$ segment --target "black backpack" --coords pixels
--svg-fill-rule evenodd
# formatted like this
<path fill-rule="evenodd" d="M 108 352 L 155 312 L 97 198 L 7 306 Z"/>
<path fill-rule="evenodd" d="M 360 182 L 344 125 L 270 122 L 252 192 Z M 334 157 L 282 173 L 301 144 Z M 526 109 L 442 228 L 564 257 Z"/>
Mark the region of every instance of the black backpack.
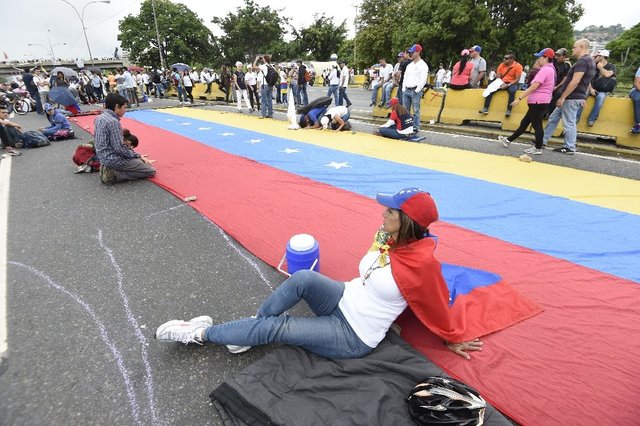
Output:
<path fill-rule="evenodd" d="M 266 65 L 267 67 L 267 73 L 265 77 L 266 81 L 269 86 L 273 86 L 277 84 L 279 76 L 275 69 L 270 65 Z"/>

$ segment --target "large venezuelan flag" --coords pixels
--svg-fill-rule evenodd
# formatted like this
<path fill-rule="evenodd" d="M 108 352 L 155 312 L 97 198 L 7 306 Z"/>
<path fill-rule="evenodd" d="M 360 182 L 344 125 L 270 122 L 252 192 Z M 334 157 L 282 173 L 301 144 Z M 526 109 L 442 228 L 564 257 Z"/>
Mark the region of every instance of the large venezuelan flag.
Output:
<path fill-rule="evenodd" d="M 604 425 L 636 424 L 640 414 L 637 387 L 640 377 L 635 358 L 640 348 L 639 320 L 640 186 L 636 181 L 537 163 L 524 164 L 510 158 L 378 138 L 371 135 L 314 131 L 288 132 L 282 122 L 220 112 L 188 109 L 130 112 L 122 123 L 141 138 L 139 150 L 159 160 L 155 182 L 181 197 L 196 195 L 199 199 L 192 204 L 267 263 L 278 264 L 289 236 L 302 232 L 312 233 L 321 243 L 322 272 L 339 280 L 355 277 L 358 261 L 371 242 L 371 235 L 379 227 L 381 209 L 374 201 L 375 194 L 415 186 L 428 190 L 439 205 L 441 220 L 430 229 L 439 237 L 436 256 L 440 261 L 496 273 L 530 301 L 543 307 L 545 312 L 484 338 L 486 347 L 469 362 L 451 353 L 409 313 L 400 318 L 403 337 L 453 375 L 478 388 L 496 407 L 518 422 L 531 425 L 564 424 Z M 486 284 L 476 289 L 460 288 L 454 307 L 477 291 L 486 291 L 501 280 L 495 275 L 480 272 L 472 281 Z M 450 282 L 471 271 L 445 270 Z M 92 127 L 93 117 L 77 118 L 86 129 Z"/>

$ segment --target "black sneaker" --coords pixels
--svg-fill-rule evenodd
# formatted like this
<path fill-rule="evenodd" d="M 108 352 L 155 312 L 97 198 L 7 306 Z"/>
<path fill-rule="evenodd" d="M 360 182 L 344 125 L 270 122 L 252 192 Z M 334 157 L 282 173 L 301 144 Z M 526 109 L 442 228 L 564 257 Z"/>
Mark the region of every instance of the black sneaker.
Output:
<path fill-rule="evenodd" d="M 568 155 L 572 155 L 576 152 L 565 147 L 560 147 L 560 148 L 553 149 L 553 152 L 557 152 L 562 153 Z"/>
<path fill-rule="evenodd" d="M 509 109 L 507 109 L 505 113 L 505 117 L 510 117 L 511 115 L 511 110 Z"/>
<path fill-rule="evenodd" d="M 369 107 L 375 106 L 375 102 L 371 102 L 369 105 Z"/>
<path fill-rule="evenodd" d="M 488 114 L 488 108 L 485 107 L 483 108 L 478 112 L 484 114 Z"/>

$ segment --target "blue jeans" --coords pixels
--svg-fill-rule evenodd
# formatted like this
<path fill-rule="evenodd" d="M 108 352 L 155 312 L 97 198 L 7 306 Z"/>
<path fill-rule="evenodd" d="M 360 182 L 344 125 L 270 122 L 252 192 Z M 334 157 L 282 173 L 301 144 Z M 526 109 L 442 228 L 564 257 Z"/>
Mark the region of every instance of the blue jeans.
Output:
<path fill-rule="evenodd" d="M 290 88 L 292 91 L 294 99 L 294 101 L 296 105 L 300 105 L 300 95 L 297 84 L 291 84 Z"/>
<path fill-rule="evenodd" d="M 374 82 L 371 87 L 372 89 L 371 103 L 376 103 L 378 92 L 381 87 L 382 86 L 380 82 Z"/>
<path fill-rule="evenodd" d="M 346 92 L 347 88 L 345 87 L 339 87 L 338 101 L 338 105 L 342 105 L 344 101 L 345 102 L 346 102 L 348 108 L 352 103 L 348 97 Z"/>
<path fill-rule="evenodd" d="M 269 117 L 273 116 L 273 100 L 272 98 L 273 86 L 269 86 L 268 84 L 261 85 L 261 115 L 264 117 Z"/>
<path fill-rule="evenodd" d="M 632 101 L 634 114 L 634 121 L 636 125 L 640 124 L 640 91 L 636 90 L 632 90 L 629 95 Z"/>
<path fill-rule="evenodd" d="M 177 97 L 180 102 L 186 102 L 187 98 L 183 87 L 181 86 L 177 86 Z"/>
<path fill-rule="evenodd" d="M 408 135 L 404 135 L 399 133 L 395 127 L 382 127 L 378 129 L 378 130 L 381 135 L 388 138 L 397 139 L 408 139 L 411 137 Z"/>
<path fill-rule="evenodd" d="M 36 110 L 38 114 L 44 114 L 44 111 L 42 102 L 40 97 L 38 91 L 34 91 L 36 92 L 29 92 L 30 95 L 34 100 L 36 104 Z"/>
<path fill-rule="evenodd" d="M 514 84 L 514 85 L 509 86 L 505 89 L 499 89 L 502 90 L 506 90 L 508 91 L 508 95 L 507 110 L 511 111 L 511 104 L 515 99 L 515 94 L 518 89 L 518 85 Z M 497 91 L 488 95 L 485 99 L 484 108 L 489 109 L 491 101 L 493 96 Z"/>
<path fill-rule="evenodd" d="M 256 318 L 249 318 L 212 326 L 206 329 L 205 340 L 213 343 L 249 346 L 276 343 L 299 346 L 318 355 L 330 358 L 358 358 L 367 354 L 373 350 L 361 341 L 346 320 L 338 306 L 344 291 L 344 283 L 332 280 L 314 271 L 303 270 L 297 272 L 279 286 L 264 302 L 259 309 Z M 301 300 L 305 300 L 316 317 L 295 317 L 282 314 L 297 304 Z"/>
<path fill-rule="evenodd" d="M 339 86 L 337 85 L 329 85 L 329 90 L 328 88 L 327 96 L 333 96 L 335 103 L 336 106 L 340 105 L 339 100 L 338 92 L 339 90 Z"/>
<path fill-rule="evenodd" d="M 562 120 L 565 133 L 564 138 L 564 147 L 573 151 L 576 151 L 577 130 L 576 129 L 577 119 L 576 119 L 578 111 L 584 104 L 584 100 L 575 100 L 565 100 L 561 108 L 556 107 L 549 117 L 544 133 L 543 144 L 545 147 L 552 136 L 560 120 Z"/>
<path fill-rule="evenodd" d="M 608 94 L 607 92 L 597 92 L 596 96 L 595 97 L 595 102 L 592 110 L 588 118 L 588 122 L 594 122 L 598 119 L 600 111 Z"/>
<path fill-rule="evenodd" d="M 305 83 L 301 85 L 298 85 L 299 97 L 300 101 L 299 104 L 302 105 L 307 105 L 308 103 L 307 87 L 307 83 Z"/>
<path fill-rule="evenodd" d="M 413 120 L 414 132 L 419 131 L 420 125 L 420 104 L 422 97 L 422 91 L 418 92 L 414 90 L 408 89 L 402 92 L 402 103 L 405 108 L 409 111 L 413 110 Z"/>
<path fill-rule="evenodd" d="M 391 96 L 391 92 L 394 86 L 393 80 L 388 82 L 383 85 L 383 93 L 382 98 L 380 104 L 384 105 L 390 100 Z"/>

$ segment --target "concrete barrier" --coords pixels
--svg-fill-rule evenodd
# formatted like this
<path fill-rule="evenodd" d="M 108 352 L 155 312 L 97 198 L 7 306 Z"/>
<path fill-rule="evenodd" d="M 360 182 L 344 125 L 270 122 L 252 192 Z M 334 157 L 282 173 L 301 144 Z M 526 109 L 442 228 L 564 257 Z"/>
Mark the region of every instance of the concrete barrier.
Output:
<path fill-rule="evenodd" d="M 612 137 L 616 138 L 616 145 L 625 147 L 640 148 L 640 135 L 630 133 L 630 129 L 634 125 L 633 108 L 631 99 L 627 97 L 625 98 L 608 96 L 605 101 L 600 111 L 599 117 L 592 127 L 587 126 L 588 117 L 592 110 L 595 100 L 593 96 L 587 98 L 586 105 L 577 126 L 578 133 L 582 133 Z"/>
<path fill-rule="evenodd" d="M 423 94 L 420 106 L 420 111 L 421 125 L 431 121 L 438 122 L 444 99 L 444 93 L 431 89 Z M 387 118 L 391 111 L 389 108 L 382 108 L 377 106 L 381 99 L 382 93 L 382 88 L 381 88 L 376 100 L 376 104 L 373 108 L 372 114 L 374 117 Z M 397 91 L 397 87 L 393 87 L 391 94 L 391 98 L 395 98 Z"/>
<path fill-rule="evenodd" d="M 352 83 L 349 85 L 352 86 L 362 87 L 363 85 L 366 81 L 366 76 L 364 75 L 355 75 L 354 74 Z"/>
<path fill-rule="evenodd" d="M 527 109 L 526 100 L 521 101 L 513 110 L 510 117 L 505 117 L 508 99 L 508 93 L 502 89 L 494 94 L 488 114 L 483 114 L 479 112 L 483 107 L 485 99 L 482 95 L 483 89 L 476 89 L 454 90 L 448 89 L 445 96 L 444 105 L 442 112 L 439 118 L 439 123 L 460 125 L 466 122 L 473 121 L 483 121 L 498 122 L 502 124 L 502 128 L 506 130 L 514 130 L 518 127 L 522 118 L 526 113 Z M 523 92 L 516 92 L 517 97 Z"/>

